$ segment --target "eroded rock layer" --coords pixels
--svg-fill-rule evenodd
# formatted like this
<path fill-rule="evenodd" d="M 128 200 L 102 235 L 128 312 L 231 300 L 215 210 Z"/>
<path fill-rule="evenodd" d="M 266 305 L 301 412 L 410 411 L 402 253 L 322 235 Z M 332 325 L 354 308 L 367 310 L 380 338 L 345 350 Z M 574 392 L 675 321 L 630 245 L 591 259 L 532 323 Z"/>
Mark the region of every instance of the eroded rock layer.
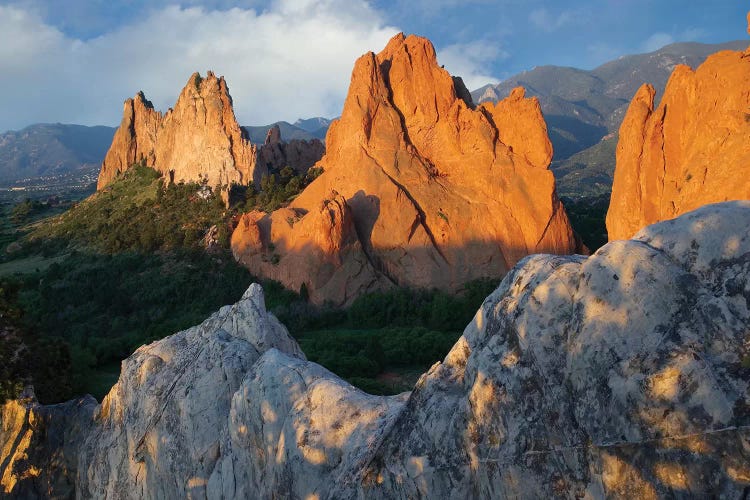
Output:
<path fill-rule="evenodd" d="M 502 276 L 521 258 L 533 252 L 572 253 L 579 249 L 564 210 L 555 193 L 554 179 L 548 167 L 553 152 L 537 100 L 525 98 L 523 88 L 496 105 L 488 104 L 475 108 L 461 78 L 454 78 L 438 64 L 433 46 L 426 39 L 398 34 L 380 54 L 367 53 L 356 62 L 341 118 L 332 124 L 326 139 L 326 154 L 318 164 L 325 170 L 289 207 L 267 215 L 256 213 L 245 215 L 232 237 L 233 254 L 256 274 L 275 279 L 297 291 L 304 285 L 313 301 L 346 304 L 364 292 L 394 286 L 434 287 L 454 291 L 473 278 Z"/>
<path fill-rule="evenodd" d="M 200 325 L 140 348 L 124 362 L 118 383 L 98 407 L 88 399 L 47 407 L 28 402 L 9 402 L 0 409 L 0 493 L 10 497 L 151 498 L 632 498 L 699 497 L 740 498 L 750 487 L 750 334 L 746 326 L 750 323 L 750 201 L 712 205 L 642 230 L 633 240 L 609 243 L 591 257 L 535 255 L 521 261 L 484 303 L 446 358 L 421 377 L 412 392 L 390 397 L 368 396 L 314 363 L 308 362 L 280 323 L 264 309 L 261 287 L 253 284 L 239 303 L 222 309 Z"/>
<path fill-rule="evenodd" d="M 206 181 L 210 186 L 227 185 L 233 183 L 246 184 L 250 181 L 259 182 L 263 172 L 256 169 L 257 151 L 244 134 L 235 119 L 231 98 L 224 77 L 218 78 L 209 71 L 204 79 L 197 73 L 193 74 L 181 93 L 174 108 L 163 114 L 154 110 L 152 105 L 141 92 L 125 102 L 122 120 L 101 168 L 97 188 L 102 189 L 120 173 L 137 162 L 141 162 L 162 172 L 173 182 L 186 181 Z"/>
<path fill-rule="evenodd" d="M 643 85 L 632 100 L 620 130 L 612 195 L 606 222 L 610 240 L 629 238 L 644 226 L 662 220 L 669 219 L 705 204 L 727 200 L 750 199 L 750 52 L 722 51 L 711 56 L 694 71 L 683 64 L 674 70 L 659 106 L 654 109 L 654 87 Z"/>

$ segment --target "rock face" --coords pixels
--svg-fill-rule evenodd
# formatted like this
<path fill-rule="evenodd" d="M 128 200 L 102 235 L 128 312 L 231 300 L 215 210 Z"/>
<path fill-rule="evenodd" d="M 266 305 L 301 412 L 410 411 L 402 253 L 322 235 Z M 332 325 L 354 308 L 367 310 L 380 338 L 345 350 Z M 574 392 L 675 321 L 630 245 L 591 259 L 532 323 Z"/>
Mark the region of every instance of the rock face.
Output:
<path fill-rule="evenodd" d="M 750 320 L 750 201 L 712 205 L 642 230 L 633 240 L 612 242 L 590 257 L 535 255 L 521 261 L 487 299 L 446 358 L 422 376 L 412 392 L 386 398 L 364 394 L 314 363 L 308 362 L 277 320 L 264 309 L 261 287 L 253 285 L 238 304 L 220 310 L 202 324 L 139 349 L 123 363 L 121 378 L 99 407 L 87 399 L 46 408 L 29 402 L 8 402 L 0 412 L 0 491 L 9 497 L 154 498 L 586 498 L 741 497 L 750 485 L 750 340 L 747 327 Z"/>
<path fill-rule="evenodd" d="M 265 145 L 254 146 L 235 119 L 231 97 L 223 77 L 218 78 L 209 71 L 205 79 L 197 73 L 193 74 L 181 93 L 175 106 L 165 114 L 156 111 L 142 92 L 125 102 L 122 122 L 116 132 L 101 168 L 96 189 L 102 189 L 119 174 L 137 162 L 143 162 L 161 172 L 172 182 L 207 182 L 210 186 L 253 183 L 260 185 L 261 176 L 289 165 L 298 173 L 304 173 L 322 157 L 325 149 L 323 143 L 317 139 L 282 142 L 279 126 L 270 129 Z"/>
<path fill-rule="evenodd" d="M 318 164 L 325 171 L 287 208 L 268 215 L 246 214 L 231 239 L 235 257 L 259 275 L 272 278 L 297 291 L 304 283 L 313 301 L 346 304 L 363 292 L 394 286 L 437 287 L 455 292 L 467 281 L 481 276 L 500 277 L 524 256 L 534 252 L 571 253 L 579 249 L 564 210 L 556 196 L 553 176 L 548 169 L 552 150 L 537 100 L 525 98 L 520 88 L 502 102 L 474 108 L 465 86 L 438 65 L 433 47 L 427 39 L 399 34 L 379 54 L 367 53 L 356 62 L 341 118 L 333 122 L 326 138 L 326 154 Z M 313 228 L 325 229 L 320 235 Z"/>
<path fill-rule="evenodd" d="M 206 180 L 212 186 L 234 183 L 245 184 L 250 181 L 259 182 L 263 172 L 256 168 L 257 149 L 248 140 L 235 119 L 232 103 L 225 80 L 208 71 L 206 78 L 202 78 L 198 73 L 193 74 L 181 93 L 174 108 L 163 114 L 154 110 L 152 105 L 141 92 L 125 102 L 122 122 L 116 132 L 101 169 L 96 189 L 101 189 L 134 163 L 141 161 L 165 174 L 174 182 Z"/>
<path fill-rule="evenodd" d="M 643 85 L 633 99 L 621 127 L 610 208 L 607 217 L 607 227 L 610 240 L 628 238 L 641 228 L 649 224 L 674 217 L 707 203 L 750 198 L 750 52 L 724 51 L 712 55 L 694 71 L 682 65 L 675 68 L 658 108 L 654 109 L 654 87 Z"/>
<path fill-rule="evenodd" d="M 97 406 L 96 400 L 89 396 L 61 404 L 46 406 L 38 405 L 32 393 L 23 395 L 20 400 L 7 402 L 0 412 L 0 496 L 9 495 L 13 498 L 72 498 L 77 490 L 78 452 L 91 427 L 93 414 Z"/>
<path fill-rule="evenodd" d="M 325 151 L 325 145 L 318 139 L 305 140 L 295 139 L 288 142 L 283 142 L 279 125 L 275 125 L 268 131 L 265 143 L 258 148 L 258 157 L 257 164 L 268 171 L 289 166 L 298 174 L 304 174 L 311 167 L 321 159 Z"/>

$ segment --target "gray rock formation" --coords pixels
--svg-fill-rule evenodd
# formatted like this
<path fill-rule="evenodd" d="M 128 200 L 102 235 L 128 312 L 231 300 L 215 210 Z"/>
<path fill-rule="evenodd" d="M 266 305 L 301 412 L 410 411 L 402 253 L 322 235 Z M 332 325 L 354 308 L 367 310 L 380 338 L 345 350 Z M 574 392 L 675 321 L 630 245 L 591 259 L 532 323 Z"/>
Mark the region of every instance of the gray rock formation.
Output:
<path fill-rule="evenodd" d="M 392 397 L 368 396 L 306 359 L 280 323 L 264 309 L 261 287 L 254 284 L 236 305 L 223 308 L 199 326 L 138 349 L 124 364 L 120 380 L 98 408 L 89 398 L 47 408 L 28 401 L 7 403 L 0 414 L 0 493 L 17 497 L 76 495 L 82 498 L 394 498 L 707 497 L 738 498 L 750 490 L 750 201 L 711 205 L 645 229 L 632 240 L 612 242 L 590 257 L 535 255 L 521 261 L 486 300 L 447 357 L 422 376 L 412 392 Z"/>
<path fill-rule="evenodd" d="M 287 142 L 283 141 L 279 125 L 275 124 L 268 130 L 264 144 L 259 146 L 257 152 L 257 164 L 266 173 L 273 170 L 279 170 L 287 166 L 291 167 L 297 174 L 304 174 L 321 159 L 325 152 L 325 145 L 318 139 L 303 140 L 299 139 L 293 139 Z"/>

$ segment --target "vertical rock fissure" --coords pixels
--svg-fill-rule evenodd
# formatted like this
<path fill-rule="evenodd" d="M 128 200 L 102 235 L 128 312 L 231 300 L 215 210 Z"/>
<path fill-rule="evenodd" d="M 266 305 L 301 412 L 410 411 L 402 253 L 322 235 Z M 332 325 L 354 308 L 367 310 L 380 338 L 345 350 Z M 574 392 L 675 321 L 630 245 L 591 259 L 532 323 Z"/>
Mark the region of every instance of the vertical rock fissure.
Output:
<path fill-rule="evenodd" d="M 358 224 L 354 224 L 356 234 L 364 255 L 366 259 L 373 269 L 384 277 L 395 286 L 400 286 L 398 280 L 390 274 L 386 267 L 373 253 L 371 247 L 371 242 L 362 235 L 358 226 Z"/>
<path fill-rule="evenodd" d="M 411 203 L 418 214 L 420 224 L 424 229 L 433 246 L 436 251 L 445 262 L 445 263 L 449 264 L 448 260 L 440 248 L 434 235 L 426 222 L 426 216 L 424 211 L 414 197 L 408 191 L 408 190 L 393 177 L 389 175 L 379 162 L 363 147 L 362 149 L 367 156 L 378 166 L 383 173 L 407 198 Z"/>
<path fill-rule="evenodd" d="M 548 230 L 550 227 L 562 203 L 553 198 L 552 205 L 552 213 L 549 218 L 542 232 L 540 237 L 536 243 L 535 248 L 539 246 L 544 239 Z"/>
<path fill-rule="evenodd" d="M 667 168 L 666 161 L 664 128 L 666 119 L 667 109 L 667 104 L 662 104 L 662 112 L 657 122 L 659 129 L 659 150 L 661 162 L 660 169 L 656 174 L 658 181 L 656 187 L 658 191 L 655 195 L 657 200 L 663 200 L 666 180 L 666 172 Z M 663 204 L 659 202 L 658 212 L 659 216 L 659 220 L 665 218 Z M 672 213 L 667 216 L 669 217 L 673 217 L 674 207 Z M 656 221 L 648 221 L 649 223 Z"/>

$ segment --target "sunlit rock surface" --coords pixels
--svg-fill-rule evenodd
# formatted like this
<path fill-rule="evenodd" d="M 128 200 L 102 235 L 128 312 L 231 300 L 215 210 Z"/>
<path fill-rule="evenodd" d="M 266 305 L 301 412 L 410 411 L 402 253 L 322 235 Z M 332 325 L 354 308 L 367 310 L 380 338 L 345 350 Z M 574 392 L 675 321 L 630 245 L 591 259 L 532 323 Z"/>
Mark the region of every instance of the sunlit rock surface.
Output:
<path fill-rule="evenodd" d="M 606 222 L 610 240 L 629 238 L 646 225 L 674 217 L 708 203 L 750 199 L 750 49 L 743 51 L 722 51 L 710 56 L 695 70 L 679 64 L 670 77 L 660 103 L 657 108 L 654 103 L 655 89 L 650 85 L 642 85 L 632 100 L 620 129 L 612 195 Z"/>
<path fill-rule="evenodd" d="M 200 325 L 139 349 L 124 364 L 119 382 L 97 408 L 89 399 L 48 407 L 13 401 L 2 407 L 0 433 L 0 493 L 19 498 L 74 494 L 83 498 L 549 498 L 741 497 L 750 487 L 750 393 L 750 201 L 712 205 L 644 229 L 632 240 L 609 243 L 591 257 L 535 255 L 522 260 L 485 302 L 445 360 L 423 375 L 411 393 L 392 397 L 368 396 L 305 358 L 281 324 L 264 309 L 261 287 L 253 285 L 238 304 L 222 309 Z"/>
<path fill-rule="evenodd" d="M 298 140 L 283 142 L 278 125 L 271 129 L 265 144 L 258 146 L 251 143 L 246 133 L 239 125 L 235 118 L 232 99 L 225 79 L 209 71 L 204 79 L 197 72 L 192 75 L 181 92 L 174 107 L 163 113 L 155 110 L 142 92 L 124 102 L 122 122 L 115 133 L 99 173 L 97 189 L 102 189 L 135 163 L 140 162 L 159 171 L 171 182 L 204 182 L 211 186 L 246 185 L 251 182 L 258 187 L 264 174 L 290 166 L 298 173 L 304 173 L 322 157 L 325 149 L 323 143 L 316 139 L 308 141 Z"/>
<path fill-rule="evenodd" d="M 519 259 L 536 252 L 567 254 L 582 250 L 555 191 L 554 175 L 548 170 L 553 151 L 537 98 L 526 98 L 523 88 L 515 89 L 509 97 L 495 105 L 487 103 L 475 108 L 461 78 L 451 76 L 437 61 L 435 49 L 426 38 L 396 34 L 379 54 L 367 53 L 356 60 L 341 117 L 332 123 L 326 137 L 326 155 L 316 164 L 324 170 L 288 207 L 269 214 L 258 212 L 243 215 L 232 237 L 233 255 L 256 275 L 275 279 L 296 292 L 304 286 L 312 302 L 345 305 L 364 293 L 395 286 L 434 287 L 455 293 L 468 281 L 482 277 L 502 277 Z"/>
<path fill-rule="evenodd" d="M 235 183 L 246 184 L 251 181 L 258 183 L 265 170 L 257 168 L 257 149 L 250 142 L 236 121 L 231 97 L 224 77 L 216 77 L 210 70 L 204 79 L 197 72 L 191 76 L 173 108 L 164 113 L 156 111 L 142 92 L 124 102 L 123 117 L 102 165 L 96 189 L 102 189 L 120 174 L 137 162 L 141 162 L 160 171 L 172 181 L 204 181 L 213 186 Z"/>

